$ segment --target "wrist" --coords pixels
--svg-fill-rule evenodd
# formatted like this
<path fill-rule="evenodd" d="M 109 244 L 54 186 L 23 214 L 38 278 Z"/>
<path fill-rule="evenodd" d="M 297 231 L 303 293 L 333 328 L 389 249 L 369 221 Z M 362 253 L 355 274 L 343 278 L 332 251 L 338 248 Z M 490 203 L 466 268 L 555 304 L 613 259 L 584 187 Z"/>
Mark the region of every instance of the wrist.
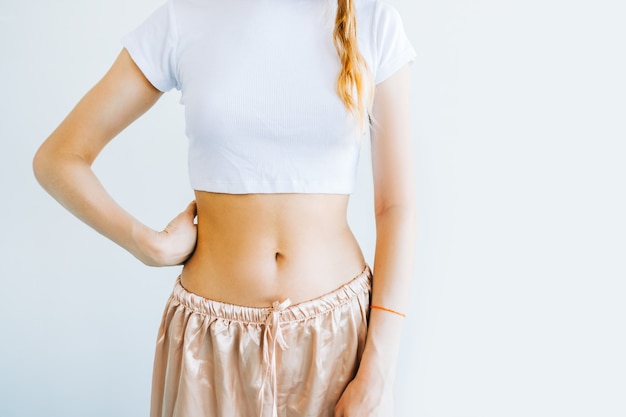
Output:
<path fill-rule="evenodd" d="M 363 358 L 357 372 L 355 379 L 369 386 L 374 389 L 393 384 L 396 374 L 396 362 L 366 360 L 368 359 Z"/>
<path fill-rule="evenodd" d="M 365 349 L 364 354 L 373 361 L 382 363 L 394 361 L 398 354 L 405 319 L 401 316 L 384 311 L 375 309 L 370 311 L 368 322 L 368 329 Z"/>
<path fill-rule="evenodd" d="M 136 221 L 131 228 L 131 247 L 127 249 L 138 259 L 148 266 L 157 266 L 161 265 L 162 250 L 158 233 L 150 228 Z"/>

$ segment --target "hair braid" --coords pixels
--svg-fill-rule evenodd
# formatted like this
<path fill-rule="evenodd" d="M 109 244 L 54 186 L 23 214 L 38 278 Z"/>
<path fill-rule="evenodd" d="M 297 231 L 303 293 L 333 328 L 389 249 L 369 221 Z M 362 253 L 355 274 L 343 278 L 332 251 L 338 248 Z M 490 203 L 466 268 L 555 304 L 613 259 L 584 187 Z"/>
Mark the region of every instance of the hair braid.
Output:
<path fill-rule="evenodd" d="M 372 78 L 365 60 L 358 50 L 357 37 L 357 21 L 354 9 L 354 0 L 337 0 L 338 4 L 333 35 L 334 35 L 334 44 L 340 58 L 342 67 L 337 82 L 337 92 L 347 109 L 354 115 L 362 129 L 372 105 L 374 88 Z M 369 100 L 365 101 L 367 87 Z"/>

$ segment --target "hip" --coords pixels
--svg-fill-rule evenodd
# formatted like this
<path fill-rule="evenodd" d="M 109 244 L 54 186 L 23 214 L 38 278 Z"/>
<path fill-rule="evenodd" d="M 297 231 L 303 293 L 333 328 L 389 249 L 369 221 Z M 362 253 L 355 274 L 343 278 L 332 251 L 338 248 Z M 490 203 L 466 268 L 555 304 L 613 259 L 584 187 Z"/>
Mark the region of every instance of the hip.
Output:
<path fill-rule="evenodd" d="M 332 416 L 337 402 L 347 385 L 354 377 L 365 345 L 371 286 L 371 272 L 366 265 L 362 272 L 341 287 L 314 299 L 294 304 L 287 300 L 276 301 L 270 308 L 259 308 L 233 305 L 203 298 L 186 290 L 178 280 L 166 307 L 158 339 L 153 380 L 152 416 L 187 416 L 191 415 L 232 416 Z"/>

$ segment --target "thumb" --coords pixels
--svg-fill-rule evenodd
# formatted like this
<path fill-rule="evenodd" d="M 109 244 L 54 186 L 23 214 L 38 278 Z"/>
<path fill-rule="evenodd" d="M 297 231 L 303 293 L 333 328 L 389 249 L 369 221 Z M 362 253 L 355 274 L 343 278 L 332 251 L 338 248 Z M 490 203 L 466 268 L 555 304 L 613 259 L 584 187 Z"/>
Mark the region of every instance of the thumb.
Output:
<path fill-rule="evenodd" d="M 197 214 L 197 208 L 196 201 L 194 200 L 192 201 L 191 201 L 185 209 L 183 213 L 190 216 L 190 217 L 195 218 Z"/>
<path fill-rule="evenodd" d="M 173 219 L 170 221 L 164 230 L 164 232 L 168 233 L 178 229 L 179 225 L 187 223 L 193 223 L 197 213 L 196 203 L 194 199 L 182 212 L 181 212 Z"/>

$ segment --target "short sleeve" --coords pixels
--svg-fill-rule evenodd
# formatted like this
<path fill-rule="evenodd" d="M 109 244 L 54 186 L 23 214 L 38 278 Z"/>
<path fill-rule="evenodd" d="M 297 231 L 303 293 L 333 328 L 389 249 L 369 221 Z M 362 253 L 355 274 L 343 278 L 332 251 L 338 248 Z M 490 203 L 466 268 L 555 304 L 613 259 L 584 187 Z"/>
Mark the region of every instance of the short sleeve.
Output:
<path fill-rule="evenodd" d="M 375 85 L 385 80 L 406 64 L 414 62 L 416 53 L 407 36 L 404 30 L 403 22 L 399 13 L 392 5 L 381 1 L 376 2 L 375 20 L 376 54 L 377 64 L 374 77 Z"/>
<path fill-rule="evenodd" d="M 176 74 L 176 55 L 177 35 L 172 0 L 168 1 L 157 9 L 140 25 L 122 38 L 121 42 L 137 65 L 151 84 L 160 91 L 166 92 L 173 88 L 180 89 Z"/>

